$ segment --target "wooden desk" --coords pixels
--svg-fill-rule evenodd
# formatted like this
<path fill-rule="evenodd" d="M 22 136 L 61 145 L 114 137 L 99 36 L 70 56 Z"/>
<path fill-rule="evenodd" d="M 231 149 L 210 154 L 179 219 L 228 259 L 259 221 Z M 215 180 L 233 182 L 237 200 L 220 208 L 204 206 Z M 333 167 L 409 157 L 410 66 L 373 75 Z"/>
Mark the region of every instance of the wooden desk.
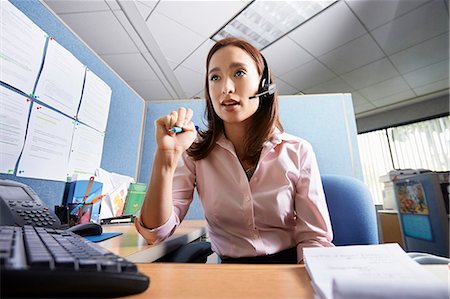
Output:
<path fill-rule="evenodd" d="M 136 263 L 145 263 L 152 262 L 183 245 L 191 242 L 203 236 L 207 233 L 206 221 L 202 220 L 185 220 L 171 237 L 162 243 L 155 245 L 148 245 L 144 238 L 136 231 L 134 224 L 121 224 L 103 225 L 103 232 L 122 232 L 123 234 L 119 236 L 97 243 L 101 246 L 120 256 L 124 257 L 130 261 Z"/>
<path fill-rule="evenodd" d="M 314 298 L 314 294 L 308 274 L 303 265 L 264 265 L 222 264 L 191 264 L 153 263 L 151 264 L 138 264 L 139 270 L 149 276 L 151 281 L 150 286 L 145 292 L 124 298 L 149 298 L 154 299 L 169 298 L 173 299 L 182 298 L 208 299 L 231 298 L 281 298 L 285 299 L 294 298 Z"/>

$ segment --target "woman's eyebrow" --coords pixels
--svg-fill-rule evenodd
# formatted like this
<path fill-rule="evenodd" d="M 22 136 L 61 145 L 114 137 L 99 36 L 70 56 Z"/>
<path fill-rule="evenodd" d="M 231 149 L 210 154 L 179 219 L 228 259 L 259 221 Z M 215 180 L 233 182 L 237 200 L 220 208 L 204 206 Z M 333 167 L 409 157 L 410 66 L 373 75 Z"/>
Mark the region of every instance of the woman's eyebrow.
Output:
<path fill-rule="evenodd" d="M 231 68 L 246 67 L 247 67 L 247 65 L 243 63 L 238 62 L 234 62 L 232 63 L 231 63 L 229 67 Z M 214 72 L 219 71 L 220 69 L 219 67 L 215 67 L 211 69 L 211 70 L 207 73 L 210 74 Z"/>

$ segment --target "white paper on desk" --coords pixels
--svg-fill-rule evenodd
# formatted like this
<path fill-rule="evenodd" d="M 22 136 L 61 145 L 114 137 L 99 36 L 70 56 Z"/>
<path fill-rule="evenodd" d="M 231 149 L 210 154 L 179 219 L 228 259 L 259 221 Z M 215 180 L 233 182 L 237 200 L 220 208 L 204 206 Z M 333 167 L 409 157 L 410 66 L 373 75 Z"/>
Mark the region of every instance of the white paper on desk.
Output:
<path fill-rule="evenodd" d="M 102 157 L 104 138 L 104 133 L 101 133 L 81 123 L 76 123 L 73 136 L 69 159 L 68 176 L 75 174 L 83 174 L 94 175 L 96 171 L 100 166 Z"/>
<path fill-rule="evenodd" d="M 8 84 L 27 94 L 31 94 L 33 90 L 42 61 L 47 34 L 35 24 L 9 1 L 1 1 L 0 18 L 0 63 L 1 67 L 0 76 L 0 81 Z"/>
<path fill-rule="evenodd" d="M 121 197 L 126 198 L 130 183 L 134 182 L 134 179 L 131 177 L 107 171 L 103 169 L 99 168 L 96 172 L 96 176 L 100 178 L 103 183 L 103 193 L 109 194 L 102 200 L 102 204 L 100 212 L 100 219 L 115 217 L 120 208 L 118 208 L 117 203 L 117 196 Z"/>
<path fill-rule="evenodd" d="M 78 113 L 78 119 L 83 122 L 101 132 L 105 132 L 108 118 L 111 96 L 112 92 L 110 87 L 90 70 L 87 68 L 83 95 L 81 100 L 80 109 Z"/>
<path fill-rule="evenodd" d="M 448 298 L 448 291 L 445 285 L 421 266 L 408 257 L 398 244 L 382 244 L 378 245 L 362 245 L 320 248 L 304 248 L 304 254 L 305 266 L 313 282 L 318 295 L 322 298 L 330 299 L 343 294 L 347 298 L 363 298 L 363 293 L 369 298 L 408 298 L 403 296 L 409 293 L 408 289 L 414 285 L 416 298 L 422 298 L 420 294 L 427 298 Z M 355 297 L 349 296 L 356 290 L 360 291 Z M 434 290 L 433 294 L 428 292 L 430 284 Z M 333 281 L 337 289 L 333 291 Z M 385 286 L 380 289 L 378 285 Z"/>
<path fill-rule="evenodd" d="M 42 71 L 36 87 L 35 96 L 41 101 L 71 117 L 75 118 L 81 98 L 81 95 L 85 72 L 85 68 L 77 58 L 53 39 L 49 39 L 47 51 Z"/>
<path fill-rule="evenodd" d="M 2 86 L 0 86 L 0 164 L 0 173 L 6 173 L 13 174 L 16 164 L 23 147 L 24 143 L 29 111 L 31 103 L 29 99 L 17 93 Z"/>
<path fill-rule="evenodd" d="M 28 126 L 28 131 L 23 152 L 18 164 L 17 176 L 62 181 L 66 182 L 67 176 L 68 159 L 74 126 L 74 121 L 61 114 L 43 106 L 33 103 L 31 114 Z"/>

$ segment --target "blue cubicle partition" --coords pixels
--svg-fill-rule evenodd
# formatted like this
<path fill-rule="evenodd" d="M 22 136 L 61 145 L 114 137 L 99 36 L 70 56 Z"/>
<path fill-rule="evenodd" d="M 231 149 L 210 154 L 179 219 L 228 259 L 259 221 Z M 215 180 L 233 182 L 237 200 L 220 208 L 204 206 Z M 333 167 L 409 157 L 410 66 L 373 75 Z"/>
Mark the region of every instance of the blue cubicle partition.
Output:
<path fill-rule="evenodd" d="M 105 137 L 101 166 L 105 170 L 135 177 L 136 175 L 140 149 L 142 120 L 145 106 L 143 99 L 119 77 L 64 24 L 43 4 L 37 0 L 11 0 L 10 2 L 14 5 L 36 24 L 68 50 L 82 63 L 90 69 L 111 87 L 112 95 L 108 121 Z M 24 178 L 13 175 L 0 174 L 0 179 L 10 179 L 22 182 L 32 187 L 41 198 L 45 202 L 50 206 L 61 204 L 64 191 L 65 182 L 59 182 Z"/>
<path fill-rule="evenodd" d="M 321 174 L 331 174 L 351 176 L 363 180 L 362 170 L 357 143 L 357 134 L 355 118 L 350 94 L 323 94 L 319 95 L 287 96 L 280 96 L 280 118 L 286 132 L 300 137 L 310 142 L 315 150 Z M 148 182 L 151 172 L 153 157 L 156 147 L 154 136 L 155 129 L 154 122 L 157 118 L 181 106 L 188 107 L 194 110 L 194 121 L 200 128 L 204 128 L 206 123 L 203 119 L 205 105 L 204 100 L 184 100 L 182 101 L 168 101 L 148 102 L 146 110 L 145 136 L 143 146 L 139 181 Z M 185 219 L 203 219 L 203 213 L 197 197 L 196 196 Z"/>

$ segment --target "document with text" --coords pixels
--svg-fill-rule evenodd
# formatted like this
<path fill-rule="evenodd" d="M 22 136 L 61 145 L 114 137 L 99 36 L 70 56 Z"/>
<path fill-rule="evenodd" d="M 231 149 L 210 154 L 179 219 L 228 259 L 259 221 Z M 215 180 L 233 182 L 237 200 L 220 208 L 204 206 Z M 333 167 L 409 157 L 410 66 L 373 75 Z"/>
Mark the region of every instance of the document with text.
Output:
<path fill-rule="evenodd" d="M 74 121 L 59 113 L 43 106 L 34 103 L 32 108 L 28 127 L 28 131 L 22 156 L 19 161 L 17 172 L 17 176 L 62 181 L 67 181 L 67 175 L 68 160 L 74 127 Z"/>
<path fill-rule="evenodd" d="M 112 90 L 107 84 L 91 71 L 87 68 L 86 72 L 86 76 L 83 94 L 78 115 L 78 119 L 82 122 L 92 127 L 101 132 L 105 132 L 107 123 L 110 105 Z"/>
<path fill-rule="evenodd" d="M 320 298 L 331 299 L 344 298 L 348 299 L 379 298 L 426 298 L 447 299 L 449 294 L 446 284 L 433 275 L 422 266 L 411 259 L 398 244 L 381 244 L 379 245 L 361 245 L 320 248 L 304 248 L 304 255 L 305 266 L 309 274 L 316 293 Z"/>
<path fill-rule="evenodd" d="M 13 174 L 18 159 L 22 150 L 25 138 L 27 123 L 31 101 L 27 98 L 7 88 L 0 86 L 0 168 L 0 172 L 3 173 Z"/>
<path fill-rule="evenodd" d="M 41 74 L 36 87 L 35 96 L 41 101 L 71 117 L 75 118 L 78 108 L 80 102 L 85 72 L 85 67 L 73 54 L 59 44 L 53 39 L 49 39 L 45 60 Z"/>
<path fill-rule="evenodd" d="M 70 177 L 74 174 L 83 174 L 94 175 L 96 171 L 100 167 L 102 156 L 104 137 L 104 133 L 101 133 L 87 126 L 80 123 L 76 123 L 70 152 L 68 172 L 66 176 Z"/>
<path fill-rule="evenodd" d="M 0 81 L 5 83 L 27 94 L 31 94 L 33 90 L 42 61 L 43 57 L 47 34 L 11 3 L 7 1 L 1 1 L 0 36 L 0 63 L 1 67 L 0 76 Z"/>

